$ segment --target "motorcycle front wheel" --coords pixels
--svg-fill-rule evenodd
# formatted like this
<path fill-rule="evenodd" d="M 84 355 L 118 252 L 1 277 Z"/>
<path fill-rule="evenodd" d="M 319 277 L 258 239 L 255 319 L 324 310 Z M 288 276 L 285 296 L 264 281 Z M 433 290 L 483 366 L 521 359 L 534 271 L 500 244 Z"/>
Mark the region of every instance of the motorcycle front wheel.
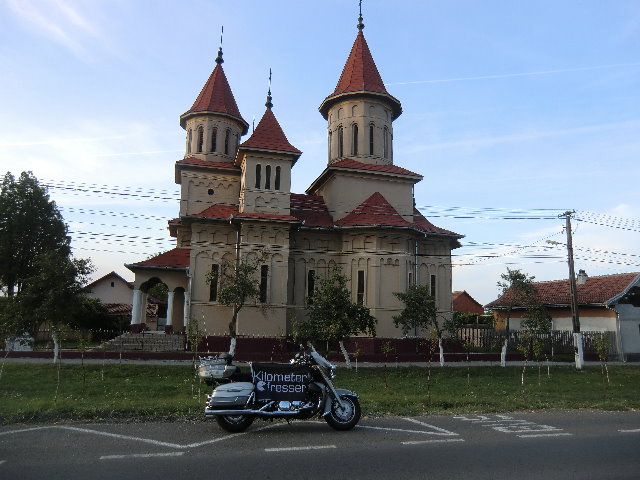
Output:
<path fill-rule="evenodd" d="M 254 416 L 240 415 L 219 415 L 215 417 L 219 426 L 226 431 L 232 433 L 236 433 L 241 432 L 248 428 L 252 424 L 254 420 Z"/>
<path fill-rule="evenodd" d="M 330 413 L 325 418 L 326 422 L 333 428 L 337 430 L 344 431 L 352 429 L 359 421 L 361 414 L 361 410 L 359 402 L 357 398 L 349 396 L 341 396 L 343 407 L 335 400 L 333 400 Z"/>

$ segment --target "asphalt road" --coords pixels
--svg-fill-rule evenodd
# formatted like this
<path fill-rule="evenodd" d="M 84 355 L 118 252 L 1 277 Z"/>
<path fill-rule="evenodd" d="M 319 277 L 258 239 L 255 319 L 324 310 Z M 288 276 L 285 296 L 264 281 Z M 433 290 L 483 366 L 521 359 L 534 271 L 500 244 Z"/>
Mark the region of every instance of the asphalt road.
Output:
<path fill-rule="evenodd" d="M 257 422 L 245 433 L 232 435 L 222 432 L 214 422 L 180 423 L 83 424 L 8 426 L 0 428 L 0 479 L 147 479 L 170 478 L 291 479 L 503 479 L 640 479 L 640 412 L 548 412 L 454 416 L 364 418 L 352 432 L 335 432 L 324 421 L 302 422 Z"/>

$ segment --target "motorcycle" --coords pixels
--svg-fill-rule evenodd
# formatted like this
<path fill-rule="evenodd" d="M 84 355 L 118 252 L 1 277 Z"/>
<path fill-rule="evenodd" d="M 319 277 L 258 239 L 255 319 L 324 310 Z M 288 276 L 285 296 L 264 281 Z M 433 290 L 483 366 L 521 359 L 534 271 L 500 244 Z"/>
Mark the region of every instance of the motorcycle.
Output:
<path fill-rule="evenodd" d="M 289 363 L 250 363 L 250 373 L 243 373 L 233 362 L 233 357 L 226 353 L 217 356 L 201 358 L 198 368 L 198 375 L 209 385 L 215 386 L 212 394 L 207 396 L 204 414 L 206 418 L 215 418 L 220 427 L 229 432 L 235 433 L 243 431 L 251 425 L 256 418 L 263 420 L 281 418 L 289 420 L 296 419 L 307 419 L 319 415 L 334 429 L 343 431 L 352 429 L 359 422 L 361 410 L 357 394 L 348 390 L 335 388 L 331 380 L 335 377 L 336 366 L 329 362 L 310 345 L 305 349 L 301 344 L 301 349 Z"/>

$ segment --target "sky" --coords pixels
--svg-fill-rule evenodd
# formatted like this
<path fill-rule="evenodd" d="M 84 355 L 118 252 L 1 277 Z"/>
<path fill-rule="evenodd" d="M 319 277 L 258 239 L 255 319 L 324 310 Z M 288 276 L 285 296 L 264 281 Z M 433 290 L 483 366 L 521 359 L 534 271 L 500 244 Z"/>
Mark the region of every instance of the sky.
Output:
<path fill-rule="evenodd" d="M 576 268 L 593 275 L 640 271 L 640 3 L 636 0 L 537 0 L 526 2 L 487 0 L 363 0 L 364 33 L 387 90 L 402 102 L 403 113 L 394 123 L 394 164 L 425 175 L 415 189 L 416 205 L 433 224 L 463 234 L 462 247 L 453 251 L 453 290 L 465 290 L 484 305 L 498 297 L 497 281 L 508 268 L 517 268 L 541 281 L 568 278 L 564 211 L 576 211 L 571 220 Z M 134 275 L 123 266 L 174 247 L 165 222 L 178 214 L 178 186 L 174 182 L 174 163 L 185 155 L 185 134 L 178 117 L 191 106 L 214 67 L 222 27 L 225 72 L 243 117 L 250 123 L 262 117 L 271 67 L 274 112 L 290 142 L 304 152 L 293 171 L 292 192 L 303 193 L 326 166 L 326 125 L 317 108 L 334 89 L 355 38 L 358 12 L 357 0 L 292 1 L 149 0 L 0 0 L 0 173 L 30 171 L 47 187 L 69 226 L 75 256 L 93 259 L 95 279 L 113 270 L 131 281 Z"/>

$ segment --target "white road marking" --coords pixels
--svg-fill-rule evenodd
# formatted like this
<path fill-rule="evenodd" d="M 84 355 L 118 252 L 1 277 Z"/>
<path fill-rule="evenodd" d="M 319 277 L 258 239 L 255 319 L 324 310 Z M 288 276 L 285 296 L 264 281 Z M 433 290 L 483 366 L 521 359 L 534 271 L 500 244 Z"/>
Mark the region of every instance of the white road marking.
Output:
<path fill-rule="evenodd" d="M 404 418 L 404 420 L 423 426 L 427 427 L 441 433 L 429 432 L 424 432 L 426 433 L 430 433 L 435 435 L 440 434 L 455 436 L 459 435 L 457 434 L 449 431 L 426 423 L 415 419 L 409 418 Z"/>
<path fill-rule="evenodd" d="M 518 437 L 523 438 L 527 438 L 546 437 L 550 437 L 569 436 L 573 436 L 573 434 L 571 433 L 549 433 L 547 434 L 539 434 L 521 435 L 517 435 Z"/>
<path fill-rule="evenodd" d="M 435 432 L 431 432 L 420 430 L 412 430 L 395 428 L 385 427 L 366 426 L 362 425 L 359 425 L 355 427 L 358 429 L 369 429 L 373 430 L 392 431 L 408 433 L 414 433 L 432 435 L 450 435 L 448 434 L 439 433 Z M 453 434 L 456 435 L 458 434 Z"/>
<path fill-rule="evenodd" d="M 46 427 L 36 427 L 23 429 L 6 431 L 0 432 L 0 435 L 5 435 L 19 433 L 34 431 L 36 431 L 45 429 L 56 428 L 54 427 L 44 426 Z"/>
<path fill-rule="evenodd" d="M 131 458 L 146 458 L 167 457 L 171 457 L 180 456 L 184 455 L 184 452 L 170 452 L 168 453 L 158 453 L 140 454 L 118 455 L 111 455 L 101 456 L 100 460 L 122 459 Z"/>
<path fill-rule="evenodd" d="M 338 448 L 334 445 L 325 445 L 323 446 L 314 446 L 294 447 L 272 448 L 267 448 L 263 450 L 266 452 L 272 453 L 276 452 L 299 451 L 313 450 L 328 449 L 333 449 Z"/>
<path fill-rule="evenodd" d="M 171 443 L 165 442 L 149 439 L 118 434 L 76 427 L 60 426 L 59 428 L 68 430 L 97 435 L 120 439 L 138 441 L 138 442 L 147 443 L 159 446 L 163 446 L 173 448 L 187 448 L 187 446 Z"/>
<path fill-rule="evenodd" d="M 627 430 L 619 430 L 619 432 L 624 433 L 636 433 L 640 432 L 640 429 L 629 429 Z"/>
<path fill-rule="evenodd" d="M 462 439 L 433 439 L 435 440 L 413 441 L 408 441 L 400 442 L 404 445 L 414 445 L 425 444 L 444 443 L 459 442 L 463 442 L 466 440 Z"/>

